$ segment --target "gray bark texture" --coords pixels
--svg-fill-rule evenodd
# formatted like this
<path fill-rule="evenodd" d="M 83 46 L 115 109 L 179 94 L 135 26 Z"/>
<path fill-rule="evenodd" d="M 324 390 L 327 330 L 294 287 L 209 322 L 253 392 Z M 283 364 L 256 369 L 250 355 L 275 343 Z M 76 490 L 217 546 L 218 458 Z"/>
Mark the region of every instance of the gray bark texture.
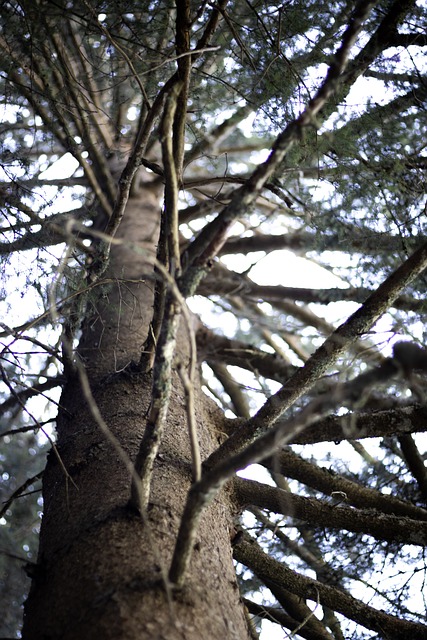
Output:
<path fill-rule="evenodd" d="M 174 366 L 171 395 L 166 431 L 156 463 L 148 511 L 143 518 L 129 509 L 130 475 L 116 448 L 105 436 L 89 408 L 78 375 L 69 379 L 61 397 L 57 426 L 57 454 L 50 452 L 43 485 L 44 513 L 36 574 L 27 604 L 23 634 L 24 640 L 59 639 L 65 640 L 152 639 L 248 638 L 249 632 L 234 570 L 230 540 L 233 535 L 233 504 L 227 492 L 222 492 L 206 511 L 202 520 L 185 589 L 176 593 L 167 583 L 167 576 L 184 502 L 191 482 L 191 460 L 183 388 Z M 131 460 L 135 459 L 142 436 L 151 395 L 151 374 L 128 374 L 122 370 L 132 360 L 138 361 L 153 313 L 153 271 L 147 260 L 147 251 L 155 251 L 160 213 L 159 195 L 147 185 L 137 196 L 130 198 L 117 238 L 123 243 L 114 245 L 106 277 L 112 281 L 89 300 L 78 352 L 87 372 L 93 397 L 106 424 Z M 218 444 L 221 433 L 221 413 L 195 388 L 198 432 L 202 457 L 208 456 Z M 188 361 L 187 332 L 183 326 L 178 339 L 176 361 Z"/>

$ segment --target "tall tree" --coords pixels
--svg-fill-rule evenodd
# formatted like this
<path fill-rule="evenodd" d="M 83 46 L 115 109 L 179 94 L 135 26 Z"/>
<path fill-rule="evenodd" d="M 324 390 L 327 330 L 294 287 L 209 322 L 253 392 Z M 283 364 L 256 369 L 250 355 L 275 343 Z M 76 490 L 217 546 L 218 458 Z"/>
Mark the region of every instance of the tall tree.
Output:
<path fill-rule="evenodd" d="M 22 631 L 24 639 L 159 638 L 253 638 L 270 622 L 283 633 L 309 639 L 377 638 L 426 638 L 427 630 L 420 591 L 425 575 L 423 548 L 427 540 L 427 476 L 419 432 L 426 430 L 424 325 L 427 255 L 425 208 L 425 81 L 426 7 L 411 0 L 268 3 L 264 1 L 173 2 L 3 0 L 0 40 L 2 114 L 2 244 L 5 292 L 1 360 L 4 506 L 1 513 L 3 597 L 9 584 L 15 602 L 20 587 L 10 565 L 26 555 L 31 582 Z M 37 561 L 30 536 L 16 536 L 26 521 L 32 526 L 43 475 L 43 515 Z M 299 270 L 306 270 L 312 283 L 320 270 L 333 272 L 337 286 L 302 288 Z M 40 458 L 47 439 L 51 444 L 46 467 Z M 235 475 L 258 462 L 257 475 Z M 6 620 L 4 633 L 14 633 L 13 621 Z M 57 411 L 55 436 L 49 422 Z M 300 259 L 290 264 L 289 250 Z"/>

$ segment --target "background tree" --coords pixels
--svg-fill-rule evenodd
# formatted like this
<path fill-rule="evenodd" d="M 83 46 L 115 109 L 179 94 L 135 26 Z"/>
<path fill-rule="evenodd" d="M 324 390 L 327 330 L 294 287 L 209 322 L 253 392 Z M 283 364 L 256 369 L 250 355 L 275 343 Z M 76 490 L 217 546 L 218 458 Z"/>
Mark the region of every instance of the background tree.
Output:
<path fill-rule="evenodd" d="M 2 1 L 0 47 L 2 111 L 1 178 L 3 284 L 2 359 L 1 590 L 6 612 L 3 633 L 13 635 L 23 591 L 21 564 L 32 579 L 23 629 L 24 638 L 250 638 L 273 623 L 280 637 L 323 638 L 426 638 L 421 589 L 426 576 L 423 549 L 427 539 L 425 448 L 418 436 L 426 427 L 424 324 L 427 256 L 425 201 L 425 6 L 412 0 L 389 2 L 237 2 L 22 1 Z M 312 283 L 320 269 L 330 272 L 329 288 L 301 287 L 300 272 L 306 270 Z M 43 515 L 37 561 L 34 539 L 43 474 Z M 235 476 L 253 463 L 261 463 L 256 475 Z M 243 596 L 238 594 L 233 555 Z M 44 472 L 43 452 L 51 446 Z"/>

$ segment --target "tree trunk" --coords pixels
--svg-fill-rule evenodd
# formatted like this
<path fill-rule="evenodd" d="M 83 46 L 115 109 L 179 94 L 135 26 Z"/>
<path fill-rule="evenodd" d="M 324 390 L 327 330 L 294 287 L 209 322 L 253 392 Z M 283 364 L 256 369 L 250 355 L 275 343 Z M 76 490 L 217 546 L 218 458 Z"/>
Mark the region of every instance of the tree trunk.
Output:
<path fill-rule="evenodd" d="M 233 567 L 231 546 L 233 503 L 223 491 L 206 512 L 201 525 L 186 588 L 178 593 L 170 591 L 166 579 L 186 494 L 191 483 L 191 461 L 182 385 L 175 371 L 166 431 L 156 463 L 147 522 L 129 510 L 130 476 L 116 448 L 105 436 L 90 410 L 78 377 L 68 380 L 62 395 L 57 425 L 57 448 L 60 458 L 52 451 L 49 456 L 43 484 L 44 508 L 38 561 L 31 591 L 26 607 L 23 637 L 27 640 L 60 638 L 64 640 L 171 638 L 248 638 L 249 633 Z M 93 396 L 106 424 L 131 459 L 135 459 L 143 433 L 151 392 L 151 374 L 130 375 L 122 370 L 132 359 L 138 361 L 152 315 L 154 279 L 143 279 L 149 270 L 145 251 L 135 250 L 135 243 L 153 252 L 157 240 L 160 205 L 158 194 L 147 182 L 141 192 L 130 198 L 117 238 L 124 242 L 113 246 L 107 277 L 115 281 L 89 301 L 78 353 L 85 365 Z M 222 415 L 203 395 L 200 389 L 195 389 L 199 440 L 203 458 L 217 446 L 221 431 Z M 178 339 L 177 357 L 182 361 L 187 357 L 186 332 L 183 328 Z"/>

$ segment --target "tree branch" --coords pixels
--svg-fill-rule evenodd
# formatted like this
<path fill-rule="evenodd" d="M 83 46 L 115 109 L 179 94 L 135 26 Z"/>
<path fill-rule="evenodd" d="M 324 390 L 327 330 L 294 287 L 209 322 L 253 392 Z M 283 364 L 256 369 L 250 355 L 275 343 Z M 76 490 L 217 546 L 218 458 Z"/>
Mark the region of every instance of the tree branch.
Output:
<path fill-rule="evenodd" d="M 135 463 L 135 470 L 140 479 L 140 483 L 132 482 L 130 505 L 141 513 L 145 512 L 148 506 L 154 462 L 161 444 L 170 397 L 173 359 L 176 343 L 176 339 L 182 308 L 173 293 L 166 292 L 165 307 L 154 362 L 152 396 L 145 430 Z M 180 81 L 173 85 L 167 98 L 161 127 L 162 131 L 162 147 L 166 181 L 165 194 L 164 221 L 165 237 L 168 248 L 166 265 L 170 278 L 174 280 L 180 272 L 180 262 L 178 228 L 178 187 L 175 161 L 172 149 L 172 130 L 177 102 L 182 86 Z M 194 380 L 189 380 L 190 386 Z"/>
<path fill-rule="evenodd" d="M 273 235 L 257 234 L 247 237 L 231 237 L 224 245 L 218 255 L 227 255 L 237 253 L 247 254 L 251 252 L 262 251 L 271 251 L 285 249 L 304 254 L 310 251 L 319 253 L 325 251 L 353 252 L 374 255 L 382 255 L 388 251 L 393 252 L 402 251 L 402 237 L 398 235 L 394 236 L 387 233 L 377 233 L 367 229 L 363 230 L 355 227 L 351 228 L 346 227 L 342 228 L 342 233 L 321 233 L 301 232 Z M 405 239 L 405 247 L 414 250 L 426 242 L 426 236 L 417 236 Z"/>
<path fill-rule="evenodd" d="M 330 412 L 333 407 L 346 405 L 360 399 L 364 391 L 379 381 L 385 381 L 389 379 L 404 367 L 408 368 L 412 364 L 419 367 L 422 359 L 423 368 L 427 371 L 427 352 L 408 342 L 408 348 L 403 347 L 404 343 L 398 343 L 395 347 L 395 358 L 385 360 L 380 366 L 365 373 L 348 383 L 338 385 L 334 392 L 314 400 L 293 418 L 284 423 L 265 429 L 261 427 L 258 432 L 264 435 L 249 439 L 250 443 L 242 448 L 228 450 L 227 444 L 231 441 L 238 442 L 241 446 L 240 432 L 246 432 L 246 428 L 250 421 L 211 455 L 205 463 L 206 472 L 198 483 L 193 484 L 189 492 L 180 527 L 170 570 L 170 580 L 178 586 L 182 586 L 191 556 L 194 538 L 203 509 L 214 497 L 223 484 L 238 471 L 271 455 L 281 446 L 316 420 Z M 391 275 L 394 292 L 396 287 L 395 273 Z M 371 313 L 376 305 L 371 302 Z M 427 248 L 423 260 L 427 261 Z M 380 300 L 384 298 L 385 293 L 383 290 Z M 304 366 L 294 377 L 304 370 Z M 244 442 L 249 442 L 245 436 Z M 222 455 L 225 450 L 227 455 Z"/>
<path fill-rule="evenodd" d="M 235 192 L 229 205 L 225 207 L 215 220 L 205 226 L 199 235 L 189 246 L 183 255 L 183 263 L 186 274 L 180 286 L 185 296 L 193 294 L 211 260 L 220 250 L 224 244 L 230 228 L 234 221 L 247 212 L 253 204 L 264 186 L 291 148 L 300 138 L 305 127 L 314 126 L 316 116 L 338 86 L 347 63 L 350 50 L 362 28 L 365 20 L 375 2 L 362 1 L 357 6 L 342 39 L 341 45 L 337 51 L 321 86 L 313 98 L 297 119 L 290 123 L 276 139 L 268 159 L 259 165 L 242 187 Z"/>
<path fill-rule="evenodd" d="M 317 303 L 327 305 L 334 302 L 343 301 L 350 301 L 362 303 L 374 292 L 364 287 L 334 288 L 322 289 L 295 287 L 260 285 L 247 279 L 238 282 L 238 278 L 229 280 L 220 280 L 208 277 L 203 282 L 198 292 L 208 295 L 216 294 L 221 295 L 233 294 L 259 301 L 273 301 L 286 299 L 308 303 Z M 406 296 L 400 296 L 392 303 L 394 308 L 408 311 L 421 312 L 426 308 L 426 300 L 419 300 Z"/>
<path fill-rule="evenodd" d="M 284 382 L 295 372 L 296 368 L 274 354 L 263 351 L 248 343 L 216 334 L 206 326 L 197 331 L 197 342 L 199 359 L 209 361 L 216 363 L 223 363 L 240 367 L 268 378 Z"/>
<path fill-rule="evenodd" d="M 343 502 L 359 509 L 374 509 L 381 513 L 410 518 L 416 520 L 427 521 L 427 510 L 391 495 L 384 494 L 377 490 L 362 485 L 358 482 L 354 482 L 339 474 L 311 463 L 291 450 L 289 449 L 277 453 L 270 459 L 262 463 L 272 472 L 281 474 L 288 478 L 294 479 L 330 497 L 335 493 L 343 495 Z"/>
<path fill-rule="evenodd" d="M 297 573 L 287 567 L 284 563 L 274 559 L 265 554 L 255 542 L 248 542 L 244 541 L 236 545 L 234 549 L 234 556 L 236 560 L 252 570 L 261 580 L 285 584 L 292 592 L 301 597 L 316 601 L 319 597 L 320 603 L 369 629 L 376 631 L 382 636 L 386 635 L 391 638 L 399 637 L 399 640 L 425 640 L 427 632 L 427 626 L 402 620 L 365 604 L 349 595 L 343 593 L 338 589 Z"/>
<path fill-rule="evenodd" d="M 232 483 L 238 500 L 242 509 L 251 505 L 277 513 L 283 514 L 310 524 L 312 526 L 319 526 L 369 535 L 378 540 L 423 546 L 427 544 L 427 519 L 422 521 L 390 515 L 385 515 L 377 510 L 367 509 L 358 509 L 341 505 L 335 505 L 313 498 L 309 498 L 292 494 L 277 487 L 273 487 L 251 480 L 235 477 Z"/>
<path fill-rule="evenodd" d="M 280 607 L 258 604 L 246 598 L 242 598 L 243 602 L 251 614 L 263 620 L 268 620 L 273 623 L 278 624 L 292 631 L 296 630 L 300 625 L 296 620 L 289 615 Z M 307 640 L 319 640 L 318 631 L 305 627 L 298 630 L 298 635 Z"/>
<path fill-rule="evenodd" d="M 400 434 L 422 432 L 427 431 L 427 408 L 419 405 L 401 407 L 397 406 L 390 409 L 371 412 L 357 412 L 341 416 L 329 416 L 309 426 L 301 433 L 296 435 L 289 440 L 289 444 L 310 444 L 320 442 L 338 442 L 349 439 L 358 439 L 393 436 Z"/>
<path fill-rule="evenodd" d="M 266 401 L 261 409 L 247 422 L 246 426 L 228 440 L 211 456 L 212 462 L 230 454 L 231 451 L 236 451 L 246 444 L 252 442 L 258 435 L 266 432 L 286 410 L 300 397 L 309 390 L 318 379 L 322 376 L 338 357 L 364 333 L 369 330 L 372 326 L 393 303 L 405 287 L 427 268 L 427 242 L 416 251 L 373 292 L 361 307 L 354 313 L 329 336 L 322 345 L 311 357 L 289 380 L 283 387 Z"/>

